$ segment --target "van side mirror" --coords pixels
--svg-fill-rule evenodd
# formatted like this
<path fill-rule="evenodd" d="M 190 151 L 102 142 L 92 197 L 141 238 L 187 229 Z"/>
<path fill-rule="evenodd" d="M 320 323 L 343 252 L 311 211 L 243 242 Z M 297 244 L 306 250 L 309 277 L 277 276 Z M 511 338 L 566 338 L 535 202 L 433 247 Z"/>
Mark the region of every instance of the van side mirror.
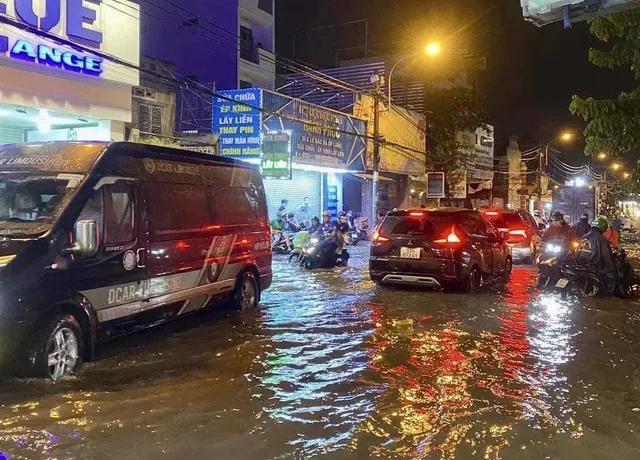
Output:
<path fill-rule="evenodd" d="M 92 220 L 82 220 L 75 223 L 74 236 L 75 244 L 71 247 L 70 252 L 71 252 L 85 258 L 92 257 L 97 253 L 99 243 L 98 241 L 97 226 L 96 222 Z"/>

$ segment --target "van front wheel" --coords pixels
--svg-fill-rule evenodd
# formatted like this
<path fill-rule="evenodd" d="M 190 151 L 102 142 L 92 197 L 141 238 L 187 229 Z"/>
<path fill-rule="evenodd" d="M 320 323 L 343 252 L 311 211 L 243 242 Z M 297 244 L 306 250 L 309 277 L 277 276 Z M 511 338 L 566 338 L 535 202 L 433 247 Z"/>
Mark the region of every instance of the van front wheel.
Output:
<path fill-rule="evenodd" d="M 245 272 L 239 277 L 233 297 L 233 305 L 234 309 L 243 312 L 257 307 L 259 299 L 259 290 L 257 281 L 252 272 Z"/>
<path fill-rule="evenodd" d="M 78 369 L 82 361 L 82 331 L 79 324 L 73 315 L 63 315 L 56 318 L 47 332 L 46 339 L 36 358 L 36 371 L 38 375 L 48 378 L 55 382 L 71 375 Z"/>

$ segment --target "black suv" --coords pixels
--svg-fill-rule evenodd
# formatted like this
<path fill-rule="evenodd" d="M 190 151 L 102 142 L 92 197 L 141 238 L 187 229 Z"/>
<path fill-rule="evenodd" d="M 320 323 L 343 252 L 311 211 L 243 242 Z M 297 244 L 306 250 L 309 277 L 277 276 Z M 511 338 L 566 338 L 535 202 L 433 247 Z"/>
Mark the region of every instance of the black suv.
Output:
<path fill-rule="evenodd" d="M 487 218 L 477 211 L 454 208 L 430 210 L 402 210 L 389 212 L 373 233 L 369 268 L 371 279 L 378 284 L 395 284 L 418 285 L 436 288 L 460 288 L 468 292 L 473 291 L 485 282 L 495 279 L 505 282 L 509 279 L 512 266 L 511 250 L 504 238 Z"/>

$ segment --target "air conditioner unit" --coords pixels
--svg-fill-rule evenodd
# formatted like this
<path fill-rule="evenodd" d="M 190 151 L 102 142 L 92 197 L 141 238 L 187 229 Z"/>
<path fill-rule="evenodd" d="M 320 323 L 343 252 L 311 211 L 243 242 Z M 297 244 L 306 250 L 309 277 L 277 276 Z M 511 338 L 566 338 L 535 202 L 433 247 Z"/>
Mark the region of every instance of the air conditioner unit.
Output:
<path fill-rule="evenodd" d="M 558 21 L 564 20 L 566 27 L 570 27 L 571 22 L 581 21 L 602 14 L 609 14 L 634 8 L 640 7 L 640 0 L 521 0 L 524 18 L 539 27 Z"/>

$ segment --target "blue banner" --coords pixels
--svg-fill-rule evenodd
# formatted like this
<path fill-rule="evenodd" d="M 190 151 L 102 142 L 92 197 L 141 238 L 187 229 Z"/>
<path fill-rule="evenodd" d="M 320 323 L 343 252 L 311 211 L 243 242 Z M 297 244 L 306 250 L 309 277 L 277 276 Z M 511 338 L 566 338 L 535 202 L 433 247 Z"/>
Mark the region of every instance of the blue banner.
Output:
<path fill-rule="evenodd" d="M 279 94 L 263 90 L 264 126 L 269 130 L 287 130 L 292 132 L 291 140 L 294 163 L 337 168 L 355 171 L 365 171 L 365 161 L 367 126 L 365 121 L 342 113 Z"/>
<path fill-rule="evenodd" d="M 232 101 L 219 97 L 214 97 L 212 132 L 220 135 L 219 139 L 221 155 L 241 159 L 259 159 L 261 155 L 261 139 L 262 113 L 260 109 L 262 105 L 262 91 L 258 88 L 248 88 L 250 89 L 219 91 L 220 95 L 234 100 Z"/>

